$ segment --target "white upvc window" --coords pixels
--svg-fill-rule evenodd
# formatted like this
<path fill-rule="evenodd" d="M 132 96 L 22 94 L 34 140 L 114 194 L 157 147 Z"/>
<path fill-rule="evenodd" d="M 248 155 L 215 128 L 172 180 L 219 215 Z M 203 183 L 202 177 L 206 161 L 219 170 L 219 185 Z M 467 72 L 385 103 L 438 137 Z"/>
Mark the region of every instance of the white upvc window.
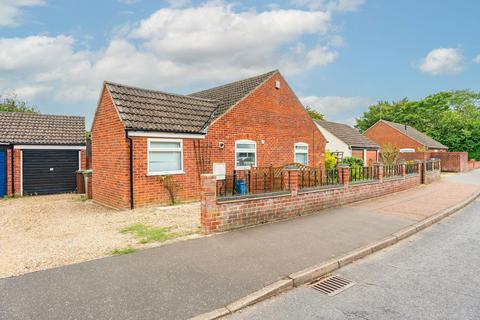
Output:
<path fill-rule="evenodd" d="M 299 142 L 294 144 L 294 162 L 296 163 L 300 163 L 306 165 L 308 165 L 308 143 Z"/>
<path fill-rule="evenodd" d="M 159 175 L 180 174 L 184 173 L 183 168 L 183 141 L 180 139 L 148 139 L 148 175 Z"/>
<path fill-rule="evenodd" d="M 235 169 L 248 169 L 252 166 L 256 166 L 257 165 L 256 142 L 249 140 L 237 140 L 235 143 Z"/>

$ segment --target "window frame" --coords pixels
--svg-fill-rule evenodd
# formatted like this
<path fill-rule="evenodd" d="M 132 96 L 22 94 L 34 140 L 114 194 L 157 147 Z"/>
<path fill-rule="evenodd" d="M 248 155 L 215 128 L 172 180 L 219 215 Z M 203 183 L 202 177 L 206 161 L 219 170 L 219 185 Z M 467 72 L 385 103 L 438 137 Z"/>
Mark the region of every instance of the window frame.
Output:
<path fill-rule="evenodd" d="M 147 141 L 147 176 L 175 175 L 176 174 L 184 174 L 184 158 L 183 143 L 183 139 L 172 139 L 152 138 L 148 138 Z M 176 152 L 180 151 L 180 166 L 181 166 L 180 170 L 162 171 L 156 172 L 150 171 L 150 152 L 156 152 L 154 151 L 161 152 Z M 159 148 L 151 147 L 151 142 L 171 142 L 180 143 L 180 148 Z"/>
<path fill-rule="evenodd" d="M 235 170 L 241 170 L 250 169 L 251 166 L 238 166 L 238 153 L 239 151 L 237 145 L 240 144 L 253 144 L 255 148 L 253 149 L 247 149 L 247 150 L 251 150 L 247 152 L 251 153 L 252 150 L 254 154 L 255 154 L 255 160 L 253 166 L 254 167 L 258 166 L 257 165 L 257 145 L 256 141 L 250 140 L 236 140 L 235 143 Z M 244 150 L 246 149 L 240 149 L 240 150 Z"/>
<path fill-rule="evenodd" d="M 297 142 L 295 143 L 294 144 L 294 162 L 296 163 L 300 163 L 305 165 L 308 166 L 309 162 L 309 146 L 307 143 L 303 142 Z M 306 154 L 307 156 L 307 163 L 305 164 L 297 161 L 297 153 Z M 301 146 L 306 147 L 308 148 L 305 150 L 297 150 L 297 146 Z"/>

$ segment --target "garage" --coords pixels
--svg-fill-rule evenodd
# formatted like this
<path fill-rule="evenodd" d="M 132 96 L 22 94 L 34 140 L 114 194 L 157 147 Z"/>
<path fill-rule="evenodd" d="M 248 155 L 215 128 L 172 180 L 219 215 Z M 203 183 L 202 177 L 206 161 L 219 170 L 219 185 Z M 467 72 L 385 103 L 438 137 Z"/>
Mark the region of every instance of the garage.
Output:
<path fill-rule="evenodd" d="M 22 150 L 23 175 L 23 195 L 38 195 L 73 192 L 76 190 L 76 181 L 75 172 L 80 169 L 79 155 L 79 151 L 71 150 L 28 150 Z"/>
<path fill-rule="evenodd" d="M 44 115 L 36 113 L 0 112 L 0 195 L 18 196 L 56 194 L 61 193 L 70 193 L 76 191 L 76 171 L 86 169 L 85 140 L 85 121 L 83 117 L 74 116 Z"/>

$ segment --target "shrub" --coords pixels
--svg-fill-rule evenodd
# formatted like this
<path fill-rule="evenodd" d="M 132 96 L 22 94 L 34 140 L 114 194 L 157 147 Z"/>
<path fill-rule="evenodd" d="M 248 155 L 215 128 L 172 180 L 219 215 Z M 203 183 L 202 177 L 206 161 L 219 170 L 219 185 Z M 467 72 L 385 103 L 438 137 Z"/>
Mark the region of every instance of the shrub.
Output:
<path fill-rule="evenodd" d="M 398 161 L 399 157 L 399 151 L 398 147 L 395 146 L 390 143 L 386 143 L 388 144 L 383 145 L 381 151 L 382 156 L 382 160 L 385 166 L 392 166 Z"/>
<path fill-rule="evenodd" d="M 168 191 L 170 198 L 171 204 L 174 205 L 177 203 L 177 199 L 178 183 L 173 176 L 160 176 L 159 179 L 160 184 Z"/>
<path fill-rule="evenodd" d="M 345 157 L 342 161 L 343 164 L 347 164 L 351 166 L 349 167 L 364 167 L 364 163 L 363 160 L 355 157 Z"/>
<path fill-rule="evenodd" d="M 335 156 L 334 157 L 330 151 L 326 151 L 325 156 L 325 168 L 326 170 L 330 170 L 334 169 L 337 163 L 337 160 Z"/>

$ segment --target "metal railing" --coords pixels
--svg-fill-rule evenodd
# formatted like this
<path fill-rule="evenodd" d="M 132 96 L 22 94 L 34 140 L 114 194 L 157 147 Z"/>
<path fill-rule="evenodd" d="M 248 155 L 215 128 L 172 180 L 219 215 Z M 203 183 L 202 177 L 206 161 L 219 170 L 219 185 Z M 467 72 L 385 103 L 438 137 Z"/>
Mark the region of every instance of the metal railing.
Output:
<path fill-rule="evenodd" d="M 340 184 L 340 182 L 337 169 L 325 170 L 318 168 L 305 167 L 301 169 L 299 173 L 298 186 L 299 190 L 313 189 L 328 186 L 332 186 Z"/>
<path fill-rule="evenodd" d="M 420 173 L 419 172 L 419 164 L 416 162 L 407 162 L 405 165 L 405 170 L 407 175 L 416 174 Z"/>
<path fill-rule="evenodd" d="M 395 177 L 402 176 L 402 164 L 397 164 L 389 166 L 384 166 L 383 173 L 383 177 L 386 178 L 390 178 Z"/>
<path fill-rule="evenodd" d="M 288 191 L 290 183 L 290 172 L 283 170 L 283 167 L 271 167 L 253 167 L 248 170 L 234 170 L 233 174 L 222 177 L 223 179 L 217 179 L 217 195 L 220 197 L 242 196 L 260 194 L 264 194 Z"/>
<path fill-rule="evenodd" d="M 375 169 L 377 168 L 371 167 L 355 167 L 355 166 L 349 168 L 349 181 L 353 183 L 358 182 L 371 181 L 378 178 L 378 170 Z"/>
<path fill-rule="evenodd" d="M 440 160 L 438 159 L 429 159 L 431 160 L 427 160 L 425 166 L 426 164 L 426 171 L 429 172 L 436 171 L 440 171 Z"/>

